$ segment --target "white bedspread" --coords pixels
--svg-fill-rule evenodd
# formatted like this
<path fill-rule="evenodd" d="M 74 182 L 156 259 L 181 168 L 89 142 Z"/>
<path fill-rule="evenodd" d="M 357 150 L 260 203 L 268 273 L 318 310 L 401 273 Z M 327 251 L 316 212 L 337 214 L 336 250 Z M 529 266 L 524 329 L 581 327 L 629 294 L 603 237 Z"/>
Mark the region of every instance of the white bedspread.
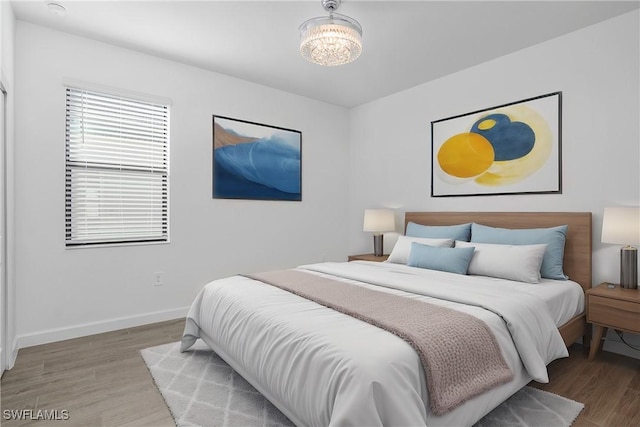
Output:
<path fill-rule="evenodd" d="M 557 358 L 566 356 L 567 352 L 545 301 L 524 290 L 523 286 L 505 286 L 505 281 L 458 275 L 397 265 L 359 262 L 354 263 L 326 263 L 300 267 L 308 271 L 341 277 L 350 282 L 446 306 L 474 315 L 487 323 L 494 333 L 509 366 L 515 374 L 514 380 L 468 401 L 448 414 L 438 417 L 428 414 L 427 395 L 421 361 L 408 343 L 390 333 L 277 288 L 240 276 L 215 281 L 205 286 L 194 302 L 188 315 L 182 347 L 185 351 L 199 336 L 297 425 L 327 426 L 420 425 L 471 425 L 532 379 L 547 381 L 546 364 Z M 470 300 L 473 305 L 460 304 L 460 300 Z M 364 284 L 353 280 L 380 284 Z"/>

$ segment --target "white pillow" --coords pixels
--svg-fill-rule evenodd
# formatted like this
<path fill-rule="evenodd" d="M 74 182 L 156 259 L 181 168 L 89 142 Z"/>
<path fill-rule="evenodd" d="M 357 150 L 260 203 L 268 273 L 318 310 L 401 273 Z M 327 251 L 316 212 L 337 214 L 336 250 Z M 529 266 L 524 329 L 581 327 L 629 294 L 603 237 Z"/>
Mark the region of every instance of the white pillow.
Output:
<path fill-rule="evenodd" d="M 426 245 L 438 247 L 453 247 L 454 239 L 417 238 L 419 237 L 399 236 L 397 241 L 389 257 L 386 262 L 402 264 L 407 264 L 411 250 L 411 245 L 413 242 Z"/>
<path fill-rule="evenodd" d="M 495 277 L 529 283 L 538 283 L 540 280 L 540 270 L 544 256 L 547 244 L 525 245 L 506 245 L 456 241 L 455 247 L 474 247 L 475 251 L 468 268 L 468 274 Z"/>

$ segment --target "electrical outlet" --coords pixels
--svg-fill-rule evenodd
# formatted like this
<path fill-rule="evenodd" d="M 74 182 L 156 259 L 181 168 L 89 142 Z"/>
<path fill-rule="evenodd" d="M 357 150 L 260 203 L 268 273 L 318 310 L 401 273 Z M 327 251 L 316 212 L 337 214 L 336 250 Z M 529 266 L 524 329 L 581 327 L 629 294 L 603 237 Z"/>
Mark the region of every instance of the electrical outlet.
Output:
<path fill-rule="evenodd" d="M 155 272 L 153 275 L 153 286 L 160 286 L 164 285 L 164 279 L 163 277 L 164 273 L 162 272 Z"/>

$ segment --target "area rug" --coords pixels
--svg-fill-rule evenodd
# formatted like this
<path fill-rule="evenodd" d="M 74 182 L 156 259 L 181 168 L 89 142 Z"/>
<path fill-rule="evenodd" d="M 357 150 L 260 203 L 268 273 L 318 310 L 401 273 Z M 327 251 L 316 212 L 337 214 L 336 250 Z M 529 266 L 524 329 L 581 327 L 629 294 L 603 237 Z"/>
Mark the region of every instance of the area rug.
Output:
<path fill-rule="evenodd" d="M 203 427 L 252 426 L 269 427 L 293 426 L 292 422 L 285 416 L 205 344 L 199 341 L 188 352 L 180 353 L 178 343 L 172 343 L 141 350 L 141 354 L 178 427 Z M 479 421 L 474 427 L 532 427 L 536 426 L 553 427 L 569 427 L 584 407 L 581 403 L 550 393 L 529 387 L 525 387 Z"/>

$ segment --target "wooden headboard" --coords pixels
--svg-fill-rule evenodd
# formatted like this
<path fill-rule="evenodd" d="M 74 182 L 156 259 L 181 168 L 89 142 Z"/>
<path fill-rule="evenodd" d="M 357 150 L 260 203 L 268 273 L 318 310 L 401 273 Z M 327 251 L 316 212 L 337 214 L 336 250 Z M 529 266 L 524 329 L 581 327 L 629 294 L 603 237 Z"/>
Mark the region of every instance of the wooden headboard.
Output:
<path fill-rule="evenodd" d="M 564 255 L 564 272 L 572 280 L 578 283 L 586 290 L 592 287 L 592 231 L 591 212 L 443 212 L 406 212 L 405 217 L 405 230 L 408 222 L 412 222 L 425 225 L 452 225 L 473 222 L 493 227 L 510 228 L 544 228 L 568 224 Z"/>

